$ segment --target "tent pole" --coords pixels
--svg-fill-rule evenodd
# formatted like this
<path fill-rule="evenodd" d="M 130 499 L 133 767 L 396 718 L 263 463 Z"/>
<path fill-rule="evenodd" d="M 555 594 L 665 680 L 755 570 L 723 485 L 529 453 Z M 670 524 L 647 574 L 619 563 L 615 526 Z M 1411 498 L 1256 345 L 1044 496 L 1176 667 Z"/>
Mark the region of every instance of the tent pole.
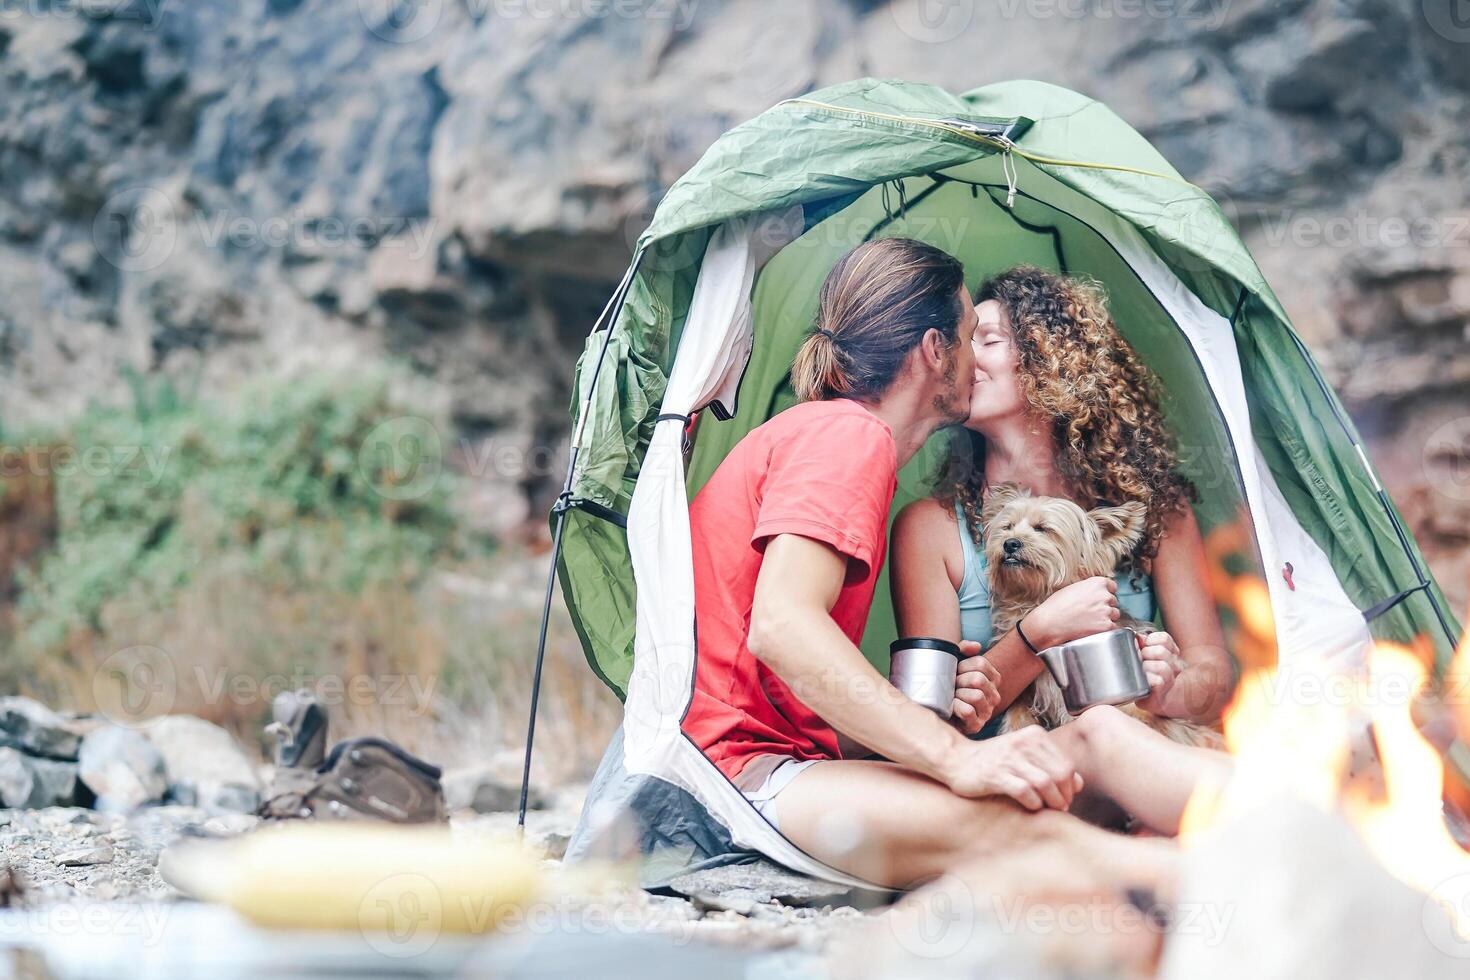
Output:
<path fill-rule="evenodd" d="M 523 834 L 528 800 L 529 779 L 537 714 L 550 612 L 554 594 L 556 572 L 566 519 L 565 503 L 569 499 L 576 459 L 578 452 L 575 446 L 571 448 L 564 490 L 557 502 L 556 520 L 542 613 L 540 621 L 537 651 L 534 666 L 523 767 L 518 807 L 517 833 Z"/>
<path fill-rule="evenodd" d="M 523 837 L 528 798 L 530 771 L 550 612 L 554 594 L 557 567 L 561 550 L 567 510 L 571 505 L 576 463 L 591 407 L 591 400 L 613 335 L 617 312 L 630 286 L 643 252 L 641 246 L 636 251 L 623 278 L 594 323 L 593 334 L 606 323 L 606 333 L 587 386 L 587 395 L 581 404 L 579 424 L 570 445 L 568 464 L 562 490 L 553 509 L 556 519 L 535 660 L 518 808 L 517 833 Z"/>

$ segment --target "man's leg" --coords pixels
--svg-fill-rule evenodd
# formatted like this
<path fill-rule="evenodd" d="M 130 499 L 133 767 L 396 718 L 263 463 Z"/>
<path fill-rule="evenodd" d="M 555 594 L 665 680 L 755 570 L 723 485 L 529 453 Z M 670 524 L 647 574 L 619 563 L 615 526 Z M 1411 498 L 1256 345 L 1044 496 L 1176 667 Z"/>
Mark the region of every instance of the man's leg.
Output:
<path fill-rule="evenodd" d="M 1031 813 L 1006 798 L 965 799 L 937 782 L 892 763 L 860 760 L 820 762 L 801 772 L 776 798 L 778 821 L 784 835 L 810 855 L 834 867 L 886 887 L 907 888 L 949 872 L 978 881 L 991 881 L 997 893 L 1013 889 L 1118 890 L 1141 885 L 1162 894 L 1171 892 L 1178 853 L 1170 842 L 1126 838 L 1091 826 L 1066 813 L 1050 810 Z"/>

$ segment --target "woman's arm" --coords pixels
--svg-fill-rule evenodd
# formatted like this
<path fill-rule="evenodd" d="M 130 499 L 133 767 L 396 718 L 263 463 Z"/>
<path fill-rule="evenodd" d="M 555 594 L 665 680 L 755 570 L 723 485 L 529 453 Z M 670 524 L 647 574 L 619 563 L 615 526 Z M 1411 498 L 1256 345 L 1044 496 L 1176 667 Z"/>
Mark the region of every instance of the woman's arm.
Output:
<path fill-rule="evenodd" d="M 900 636 L 931 636 L 959 641 L 961 633 L 958 593 L 965 572 L 957 519 L 935 500 L 919 500 L 903 509 L 895 521 L 892 544 L 891 590 Z M 1041 649 L 1112 628 L 1118 616 L 1115 581 L 1098 576 L 1061 589 L 1022 620 L 1027 637 Z M 974 695 L 985 685 L 977 670 L 965 671 L 970 661 L 963 662 L 957 685 L 970 703 L 955 709 L 963 730 L 973 735 L 994 712 L 1007 709 L 1043 670 L 1043 665 L 1013 630 L 994 640 L 983 659 L 999 672 L 998 700 L 987 713 Z"/>
<path fill-rule="evenodd" d="M 894 520 L 891 544 L 890 588 L 899 637 L 927 636 L 962 643 L 958 590 L 964 575 L 964 559 L 958 536 L 958 524 L 953 514 L 933 499 L 921 499 L 906 506 Z M 967 734 L 977 734 L 997 708 L 992 699 L 984 696 L 998 684 L 985 678 L 978 644 L 964 646 L 970 656 L 961 662 L 952 717 L 955 726 Z M 1002 673 L 999 684 L 1006 683 Z"/>
<path fill-rule="evenodd" d="M 1214 602 L 1207 589 L 1209 572 L 1199 528 L 1192 510 L 1186 507 L 1167 521 L 1152 568 L 1154 588 L 1168 633 L 1152 633 L 1144 648 L 1146 668 L 1151 660 L 1164 662 L 1164 672 L 1174 675 L 1172 681 L 1138 706 L 1160 715 L 1211 724 L 1219 718 L 1234 689 L 1235 665 L 1225 646 L 1224 634 Z"/>

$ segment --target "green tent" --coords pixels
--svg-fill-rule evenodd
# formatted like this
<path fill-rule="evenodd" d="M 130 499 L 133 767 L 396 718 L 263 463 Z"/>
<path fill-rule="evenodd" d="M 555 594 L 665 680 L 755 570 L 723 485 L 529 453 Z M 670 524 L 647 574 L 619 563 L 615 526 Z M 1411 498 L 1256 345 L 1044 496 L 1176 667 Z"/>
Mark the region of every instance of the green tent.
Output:
<path fill-rule="evenodd" d="M 1099 102 L 1034 80 L 994 84 L 957 96 L 928 85 L 864 79 L 785 101 L 722 136 L 664 198 L 578 362 L 572 461 L 553 519 L 562 591 L 593 670 L 625 701 L 625 769 L 687 790 L 737 841 L 802 870 L 841 877 L 786 845 L 680 734 L 677 727 L 690 696 L 695 656 L 686 504 L 740 437 L 793 402 L 787 368 L 813 320 L 819 285 L 839 255 L 872 236 L 924 239 L 961 259 L 970 286 L 1022 262 L 1093 277 L 1105 286 L 1118 327 L 1164 383 L 1163 411 L 1181 447 L 1181 468 L 1201 491 L 1196 513 L 1206 533 L 1235 524 L 1250 531 L 1233 573 L 1256 578 L 1270 596 L 1279 657 L 1351 657 L 1372 635 L 1402 641 L 1427 637 L 1443 667 L 1460 629 L 1361 448 L 1356 431 L 1236 233 L 1210 197 L 1181 178 L 1148 142 Z M 942 434 L 901 473 L 896 509 L 922 493 L 947 442 Z M 862 646 L 881 670 L 895 627 L 882 582 Z"/>

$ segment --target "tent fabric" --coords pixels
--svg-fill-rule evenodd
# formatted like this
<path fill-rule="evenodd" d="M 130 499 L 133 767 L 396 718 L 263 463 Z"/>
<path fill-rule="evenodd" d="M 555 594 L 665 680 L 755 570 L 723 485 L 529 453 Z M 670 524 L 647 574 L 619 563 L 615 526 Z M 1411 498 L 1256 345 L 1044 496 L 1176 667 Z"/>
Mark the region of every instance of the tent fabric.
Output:
<path fill-rule="evenodd" d="M 601 800 L 641 801 L 645 843 L 681 841 L 670 849 L 689 861 L 721 861 L 754 850 L 811 875 L 857 883 L 804 854 L 777 833 L 679 730 L 691 695 L 696 654 L 687 499 L 738 438 L 790 402 L 789 358 L 809 326 L 817 287 L 838 254 L 872 234 L 908 234 L 946 248 L 966 263 L 967 281 L 1021 260 L 1094 275 L 1106 283 L 1120 328 L 1166 383 L 1165 420 L 1201 451 L 1187 465 L 1212 483 L 1197 512 L 1205 529 L 1244 513 L 1255 536 L 1254 569 L 1270 593 L 1281 660 L 1340 669 L 1356 663 L 1371 635 L 1359 610 L 1417 583 L 1425 563 L 1411 540 L 1401 544 L 1396 514 L 1357 444 L 1359 438 L 1234 231 L 1208 196 L 1184 182 L 1144 139 L 1097 102 L 1038 82 L 1005 83 L 957 97 L 928 86 L 863 79 L 782 104 L 725 134 L 668 194 L 643 237 L 605 329 L 593 333 L 578 364 L 576 464 L 558 573 L 591 667 L 626 701 L 621 737 L 599 773 Z M 1452 652 L 1454 624 L 1433 582 L 1372 624 L 1374 635 L 1405 641 L 1426 635 L 1444 660 Z M 876 661 L 891 636 L 891 615 L 875 608 L 863 646 Z M 697 811 L 721 828 L 693 843 L 677 829 Z M 1024 117 L 1032 122 L 1014 145 L 978 133 Z M 686 476 L 682 419 L 701 410 Z M 916 470 L 900 488 L 923 493 Z M 945 216 L 958 216 L 946 239 Z"/>
<path fill-rule="evenodd" d="M 577 418 L 588 422 L 572 494 L 625 515 L 684 324 L 702 256 L 714 227 L 734 217 L 780 210 L 802 202 L 809 232 L 824 226 L 848 204 L 885 182 L 996 161 L 1002 148 L 939 125 L 938 120 L 1034 119 L 1016 147 L 1041 162 L 1019 158 L 1022 184 L 1040 175 L 1132 225 L 1194 295 L 1222 317 L 1239 311 L 1234 327 L 1257 445 L 1285 500 L 1326 555 L 1353 604 L 1360 610 L 1418 582 L 1424 560 L 1411 540 L 1406 551 L 1397 543 L 1393 505 L 1376 497 L 1377 480 L 1356 453 L 1357 434 L 1312 364 L 1238 237 L 1208 195 L 1186 184 L 1146 141 L 1104 107 L 1076 93 L 1037 82 L 1002 82 L 957 97 L 930 86 L 860 79 L 784 103 L 726 133 L 669 192 L 635 250 L 636 273 L 609 329 L 592 335 L 578 364 Z M 596 518 L 576 516 L 557 570 L 590 664 L 623 697 L 633 660 L 632 574 L 624 535 L 601 528 L 578 537 Z M 1443 594 L 1431 583 L 1374 624 L 1377 636 L 1404 641 L 1425 635 L 1444 664 L 1453 650 L 1438 617 L 1446 615 Z M 591 384 L 607 339 L 605 373 Z M 1077 161 L 1132 170 L 1112 170 L 1047 161 Z M 761 382 L 752 366 L 742 387 Z M 716 443 L 744 434 L 733 430 L 714 437 Z M 720 430 L 703 418 L 700 429 Z"/>

